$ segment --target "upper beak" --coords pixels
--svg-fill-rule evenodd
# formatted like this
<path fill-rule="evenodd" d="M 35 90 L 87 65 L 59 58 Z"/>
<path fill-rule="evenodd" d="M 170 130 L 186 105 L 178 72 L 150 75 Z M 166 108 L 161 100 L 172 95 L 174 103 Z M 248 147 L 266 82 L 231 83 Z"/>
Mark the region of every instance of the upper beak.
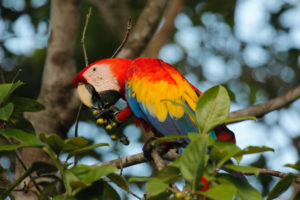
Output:
<path fill-rule="evenodd" d="M 110 90 L 103 91 L 99 93 L 97 93 L 95 89 L 91 84 L 87 83 L 84 84 L 80 83 L 79 85 L 78 83 L 77 91 L 80 99 L 82 103 L 88 107 L 101 110 L 109 107 L 115 104 L 119 99 L 121 97 L 119 92 L 118 91 Z"/>
<path fill-rule="evenodd" d="M 77 90 L 78 94 L 79 97 L 81 101 L 85 106 L 89 107 L 93 107 L 92 97 L 92 93 L 90 93 L 88 89 L 87 89 L 85 84 L 78 84 Z"/>

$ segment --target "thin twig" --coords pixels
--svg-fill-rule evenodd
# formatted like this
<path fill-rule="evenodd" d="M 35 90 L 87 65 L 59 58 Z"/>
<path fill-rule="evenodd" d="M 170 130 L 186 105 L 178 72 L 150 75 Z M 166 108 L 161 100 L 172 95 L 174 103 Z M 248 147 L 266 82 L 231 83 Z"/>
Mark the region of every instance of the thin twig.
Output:
<path fill-rule="evenodd" d="M 88 57 L 86 52 L 85 43 L 85 37 L 86 31 L 90 18 L 92 10 L 91 6 L 89 9 L 88 15 L 87 13 L 84 27 L 81 40 L 81 43 L 84 55 L 85 65 L 88 66 Z"/>
<path fill-rule="evenodd" d="M 124 38 L 121 44 L 118 48 L 114 53 L 111 58 L 115 58 L 119 53 L 125 45 L 127 42 L 128 38 L 130 34 L 131 28 L 131 18 L 129 18 L 127 24 L 127 30 Z"/>
<path fill-rule="evenodd" d="M 142 200 L 142 198 L 141 198 L 137 195 L 131 191 L 129 189 L 128 193 L 140 200 Z"/>
<path fill-rule="evenodd" d="M 21 73 L 22 71 L 22 69 L 18 69 L 13 79 L 12 78 L 12 83 L 14 83 L 17 79 Z"/>
<path fill-rule="evenodd" d="M 91 6 L 89 9 L 88 15 L 87 13 L 85 23 L 82 35 L 81 41 L 84 57 L 85 62 L 85 66 L 88 66 L 88 58 L 85 46 L 85 38 L 86 30 L 88 25 L 92 10 Z M 79 119 L 82 107 L 82 103 L 80 103 L 77 114 L 75 122 L 75 137 L 78 137 L 78 133 Z M 74 157 L 74 165 L 77 165 L 78 161 L 77 153 Z"/>
<path fill-rule="evenodd" d="M 78 137 L 78 133 L 79 119 L 82 108 L 82 103 L 80 103 L 76 117 L 75 124 L 75 137 Z M 74 165 L 77 165 L 78 162 L 78 158 L 76 154 L 74 157 Z"/>

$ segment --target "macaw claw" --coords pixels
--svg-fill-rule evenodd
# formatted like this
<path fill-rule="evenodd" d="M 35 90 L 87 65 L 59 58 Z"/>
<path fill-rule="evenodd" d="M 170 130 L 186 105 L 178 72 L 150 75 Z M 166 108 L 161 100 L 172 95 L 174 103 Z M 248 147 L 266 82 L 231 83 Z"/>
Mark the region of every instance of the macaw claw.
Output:
<path fill-rule="evenodd" d="M 111 106 L 111 107 L 100 110 L 94 110 L 93 113 L 95 115 L 96 121 L 97 124 L 102 125 L 108 130 L 111 130 L 112 128 L 117 126 L 119 122 L 116 116 L 120 111 L 119 110 L 119 109 L 113 106 Z"/>

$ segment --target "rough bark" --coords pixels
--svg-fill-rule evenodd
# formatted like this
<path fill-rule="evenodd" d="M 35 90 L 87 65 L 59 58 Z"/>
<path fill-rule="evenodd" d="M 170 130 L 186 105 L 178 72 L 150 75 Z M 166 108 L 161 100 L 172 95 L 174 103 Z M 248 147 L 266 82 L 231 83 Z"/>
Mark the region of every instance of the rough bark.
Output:
<path fill-rule="evenodd" d="M 164 14 L 162 22 L 162 27 L 157 31 L 158 33 L 154 35 L 149 44 L 142 54 L 142 56 L 154 58 L 157 58 L 160 50 L 164 44 L 165 44 L 170 40 L 172 35 L 175 30 L 174 25 L 174 21 L 179 12 L 180 12 L 185 0 L 176 0 L 171 2 L 173 3 L 169 3 Z"/>
<path fill-rule="evenodd" d="M 37 134 L 42 132 L 58 134 L 62 136 L 65 136 L 68 127 L 70 126 L 74 119 L 76 109 L 79 104 L 78 98 L 74 98 L 74 89 L 72 85 L 72 80 L 76 73 L 75 55 L 80 21 L 80 0 L 53 0 L 51 3 L 50 19 L 51 23 L 51 34 L 48 43 L 48 47 L 47 56 L 44 69 L 41 90 L 38 99 L 41 103 L 45 105 L 46 109 L 41 112 L 31 114 L 27 114 L 27 118 L 31 121 Z M 24 163 L 29 167 L 34 161 L 48 161 L 48 157 L 44 152 L 39 149 L 33 148 L 23 149 L 22 155 Z M 29 200 L 38 198 L 31 192 L 25 193 L 19 191 L 16 199 Z M 16 170 L 15 177 L 18 177 L 25 170 L 19 165 L 17 165 Z"/>
<path fill-rule="evenodd" d="M 158 26 L 163 12 L 167 2 L 166 0 L 148 0 L 145 7 L 142 12 L 128 40 L 128 41 L 117 57 L 120 58 L 134 58 L 138 57 L 145 48 Z"/>

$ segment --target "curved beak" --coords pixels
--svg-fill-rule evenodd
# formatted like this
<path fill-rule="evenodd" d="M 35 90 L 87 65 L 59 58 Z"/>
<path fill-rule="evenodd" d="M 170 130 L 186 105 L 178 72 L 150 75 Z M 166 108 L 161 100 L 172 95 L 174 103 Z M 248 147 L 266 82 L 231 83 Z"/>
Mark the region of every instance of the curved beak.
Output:
<path fill-rule="evenodd" d="M 90 107 L 95 107 L 93 106 L 92 97 L 92 93 L 90 93 L 88 89 L 87 89 L 85 84 L 79 84 L 77 88 L 78 95 L 80 99 L 80 100 L 85 106 Z"/>
<path fill-rule="evenodd" d="M 110 90 L 106 90 L 99 93 L 97 93 L 95 89 L 91 84 L 87 83 L 83 84 L 79 84 L 77 88 L 77 91 L 80 99 L 83 104 L 88 107 L 101 110 L 107 108 L 108 108 L 113 105 L 118 101 L 121 96 L 119 92 L 118 91 Z"/>

